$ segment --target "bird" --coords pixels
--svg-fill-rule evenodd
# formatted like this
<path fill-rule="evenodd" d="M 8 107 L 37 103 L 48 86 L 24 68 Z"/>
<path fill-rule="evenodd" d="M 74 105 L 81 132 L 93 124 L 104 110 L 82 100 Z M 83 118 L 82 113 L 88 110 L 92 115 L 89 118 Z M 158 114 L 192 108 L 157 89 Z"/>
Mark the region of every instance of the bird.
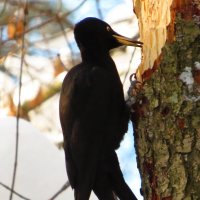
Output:
<path fill-rule="evenodd" d="M 122 172 L 120 168 L 118 158 L 115 150 L 119 148 L 120 144 L 128 128 L 129 115 L 129 111 L 124 98 L 123 87 L 115 64 L 110 55 L 110 50 L 125 45 L 129 46 L 142 47 L 143 42 L 135 41 L 119 34 L 114 31 L 109 24 L 97 18 L 92 17 L 88 17 L 75 24 L 74 31 L 75 40 L 80 50 L 82 60 L 81 63 L 75 66 L 68 72 L 63 80 L 59 103 L 59 112 L 64 141 L 63 144 L 65 155 L 66 169 L 70 185 L 74 191 L 74 196 L 75 200 L 88 200 L 92 190 L 100 200 L 115 200 L 116 197 L 122 200 L 138 200 L 135 196 L 124 180 Z"/>

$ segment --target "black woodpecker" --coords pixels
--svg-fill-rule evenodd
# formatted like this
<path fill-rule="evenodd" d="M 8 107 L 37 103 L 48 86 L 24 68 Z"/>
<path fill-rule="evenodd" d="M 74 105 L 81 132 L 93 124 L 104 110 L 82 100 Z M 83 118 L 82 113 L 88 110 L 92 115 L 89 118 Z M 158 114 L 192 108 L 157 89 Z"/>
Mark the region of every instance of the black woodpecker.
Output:
<path fill-rule="evenodd" d="M 67 172 L 70 184 L 74 190 L 75 200 L 88 200 L 92 189 L 100 200 L 115 200 L 116 196 L 122 200 L 135 200 L 137 199 L 125 182 L 121 171 L 119 165 L 118 159 L 115 151 L 119 146 L 122 139 L 128 128 L 129 112 L 124 99 L 123 88 L 114 62 L 108 52 L 112 49 L 124 45 L 142 47 L 142 42 L 132 40 L 118 34 L 106 23 L 96 18 L 88 17 L 76 24 L 74 31 L 75 39 L 81 52 L 82 62 L 71 69 L 67 74 L 63 82 L 60 98 L 60 103 L 59 107 L 61 124 L 64 138 L 64 146 Z"/>

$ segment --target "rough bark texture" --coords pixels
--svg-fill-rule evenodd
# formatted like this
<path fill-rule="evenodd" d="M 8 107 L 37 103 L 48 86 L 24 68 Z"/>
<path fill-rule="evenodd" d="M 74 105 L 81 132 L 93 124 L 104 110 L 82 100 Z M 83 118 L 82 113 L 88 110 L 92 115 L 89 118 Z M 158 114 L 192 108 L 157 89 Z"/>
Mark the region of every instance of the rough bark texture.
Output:
<path fill-rule="evenodd" d="M 168 43 L 166 43 L 159 58 L 159 62 L 155 62 L 151 72 L 145 75 L 146 80 L 144 81 L 141 91 L 137 94 L 136 101 L 133 105 L 133 109 L 132 120 L 134 125 L 135 135 L 135 143 L 137 154 L 138 167 L 142 178 L 142 191 L 144 199 L 153 200 L 200 200 L 200 31 L 199 27 L 200 23 L 200 1 L 192 1 L 184 1 L 184 5 L 178 5 L 176 0 L 172 5 L 171 15 L 173 20 L 168 28 Z"/>

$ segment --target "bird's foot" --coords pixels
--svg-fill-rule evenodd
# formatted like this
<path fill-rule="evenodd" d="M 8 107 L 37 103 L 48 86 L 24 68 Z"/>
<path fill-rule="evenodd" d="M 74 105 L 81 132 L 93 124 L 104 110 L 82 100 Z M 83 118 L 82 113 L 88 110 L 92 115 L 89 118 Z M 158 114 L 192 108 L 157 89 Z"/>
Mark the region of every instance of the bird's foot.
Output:
<path fill-rule="evenodd" d="M 130 78 L 130 86 L 128 92 L 128 98 L 126 102 L 127 105 L 130 109 L 132 106 L 136 101 L 136 97 L 139 92 L 141 89 L 143 84 L 142 83 L 142 82 L 136 80 L 135 73 L 131 75 Z M 134 80 L 133 78 L 134 75 Z"/>

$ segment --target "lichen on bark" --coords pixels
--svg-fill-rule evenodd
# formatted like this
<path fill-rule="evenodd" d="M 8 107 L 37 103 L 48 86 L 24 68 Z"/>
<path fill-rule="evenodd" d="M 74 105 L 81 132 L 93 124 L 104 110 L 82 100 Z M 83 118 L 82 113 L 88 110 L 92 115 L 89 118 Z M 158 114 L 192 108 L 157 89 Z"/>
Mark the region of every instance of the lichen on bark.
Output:
<path fill-rule="evenodd" d="M 162 51 L 161 62 L 159 66 L 149 79 L 144 82 L 142 90 L 137 95 L 136 101 L 133 106 L 132 120 L 134 125 L 135 138 L 135 142 L 138 159 L 138 165 L 142 179 L 142 191 L 145 199 L 150 199 L 154 200 L 161 199 L 186 200 L 193 199 L 195 200 L 200 199 L 200 82 L 199 84 L 200 73 L 198 68 L 200 61 L 200 30 L 198 25 L 192 20 L 185 20 L 178 16 L 176 18 L 176 41 L 170 44 L 166 44 Z"/>

